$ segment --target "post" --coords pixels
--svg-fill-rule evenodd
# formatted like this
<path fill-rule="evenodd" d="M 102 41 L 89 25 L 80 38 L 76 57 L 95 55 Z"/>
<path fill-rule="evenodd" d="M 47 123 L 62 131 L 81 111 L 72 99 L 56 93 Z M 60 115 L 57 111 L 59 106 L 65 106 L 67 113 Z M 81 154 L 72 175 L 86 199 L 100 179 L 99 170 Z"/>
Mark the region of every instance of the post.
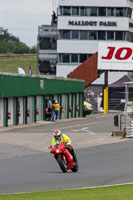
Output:
<path fill-rule="evenodd" d="M 125 116 L 127 116 L 127 108 L 128 96 L 128 83 L 126 83 L 125 86 L 125 95 L 126 103 L 125 112 Z"/>
<path fill-rule="evenodd" d="M 104 82 L 104 114 L 107 114 L 108 112 L 108 71 L 105 71 Z"/>

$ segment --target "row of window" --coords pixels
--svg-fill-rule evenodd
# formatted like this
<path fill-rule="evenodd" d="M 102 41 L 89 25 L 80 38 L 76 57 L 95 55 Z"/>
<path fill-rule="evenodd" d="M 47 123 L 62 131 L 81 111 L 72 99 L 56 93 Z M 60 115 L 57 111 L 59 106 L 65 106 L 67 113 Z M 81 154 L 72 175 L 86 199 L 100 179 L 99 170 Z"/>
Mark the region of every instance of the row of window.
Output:
<path fill-rule="evenodd" d="M 62 16 L 105 16 L 114 17 L 112 16 L 117 17 L 126 17 L 131 18 L 132 13 L 132 9 L 130 8 L 116 7 L 118 8 L 110 7 L 72 7 L 68 6 L 62 7 L 62 5 L 59 9 L 59 13 L 58 14 Z"/>
<path fill-rule="evenodd" d="M 95 31 L 79 30 L 60 30 L 60 39 L 68 39 L 73 40 L 71 39 L 75 40 L 73 39 L 82 40 L 126 40 L 126 32 L 124 31 Z"/>
<path fill-rule="evenodd" d="M 59 54 L 58 59 L 58 63 L 82 63 L 83 62 L 93 54 Z"/>

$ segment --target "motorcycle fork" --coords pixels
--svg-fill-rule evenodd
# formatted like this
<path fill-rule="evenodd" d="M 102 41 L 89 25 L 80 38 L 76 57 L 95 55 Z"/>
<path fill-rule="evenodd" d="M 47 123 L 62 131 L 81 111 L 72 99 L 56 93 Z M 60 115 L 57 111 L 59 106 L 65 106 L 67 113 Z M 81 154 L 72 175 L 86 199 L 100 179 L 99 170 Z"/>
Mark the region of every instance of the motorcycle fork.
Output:
<path fill-rule="evenodd" d="M 64 162 L 67 163 L 67 160 L 65 156 L 63 155 L 62 155 Z"/>

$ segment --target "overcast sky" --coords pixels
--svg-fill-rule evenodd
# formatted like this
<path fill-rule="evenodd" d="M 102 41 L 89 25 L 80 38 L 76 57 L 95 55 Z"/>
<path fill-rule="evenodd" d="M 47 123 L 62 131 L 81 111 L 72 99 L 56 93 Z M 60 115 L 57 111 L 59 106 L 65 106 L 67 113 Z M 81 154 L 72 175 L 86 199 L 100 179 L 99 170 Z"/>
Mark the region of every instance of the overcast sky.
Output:
<path fill-rule="evenodd" d="M 44 24 L 50 24 L 51 22 L 51 16 L 53 9 L 56 10 L 57 2 L 57 0 L 0 0 L 0 26 L 4 28 L 8 29 L 9 33 L 13 34 L 15 36 L 19 37 L 20 41 L 24 42 L 25 43 L 29 46 L 31 47 L 37 43 L 37 40 L 38 26 Z"/>

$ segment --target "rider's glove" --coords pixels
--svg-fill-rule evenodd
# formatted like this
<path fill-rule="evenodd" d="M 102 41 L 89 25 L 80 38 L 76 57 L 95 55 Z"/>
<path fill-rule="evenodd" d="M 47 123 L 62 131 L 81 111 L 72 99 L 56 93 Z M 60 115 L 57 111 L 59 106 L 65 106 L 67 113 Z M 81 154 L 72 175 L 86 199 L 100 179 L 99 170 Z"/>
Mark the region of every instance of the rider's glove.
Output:
<path fill-rule="evenodd" d="M 64 145 L 66 145 L 68 142 L 69 141 L 64 141 Z"/>
<path fill-rule="evenodd" d="M 70 144 L 69 145 L 68 143 L 67 148 L 71 149 L 72 148 Z"/>

